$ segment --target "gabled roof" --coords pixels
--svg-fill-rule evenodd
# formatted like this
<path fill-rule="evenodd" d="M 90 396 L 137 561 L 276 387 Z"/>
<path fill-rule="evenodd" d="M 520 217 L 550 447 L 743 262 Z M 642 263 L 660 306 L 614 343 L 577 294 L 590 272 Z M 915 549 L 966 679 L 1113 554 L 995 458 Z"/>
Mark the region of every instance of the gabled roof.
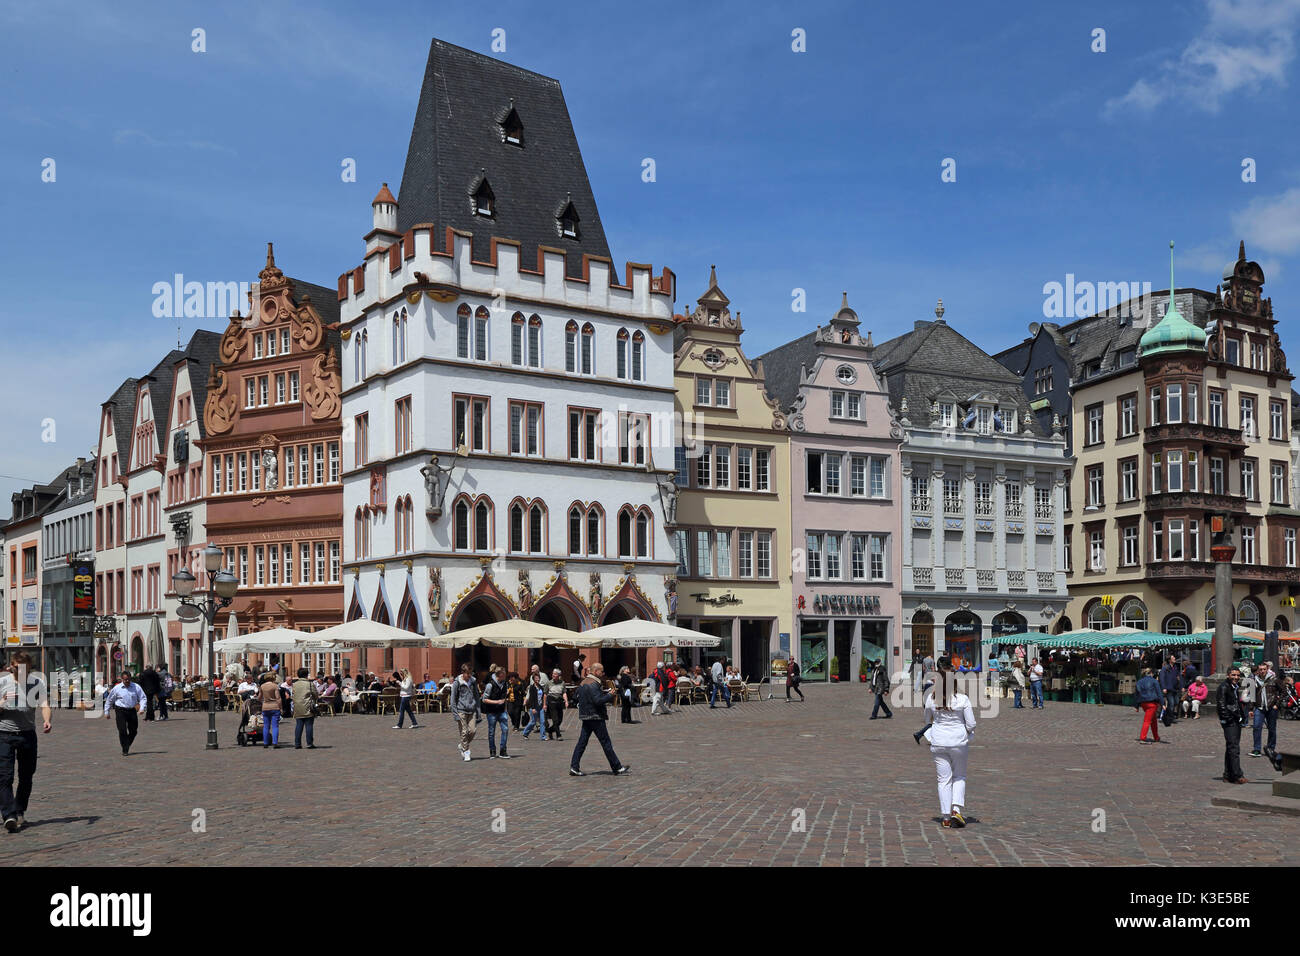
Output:
<path fill-rule="evenodd" d="M 135 415 L 135 405 L 139 380 L 135 378 L 128 378 L 119 386 L 105 404 L 110 405 L 113 428 L 113 437 L 116 443 L 120 470 L 124 471 L 128 465 Z"/>
<path fill-rule="evenodd" d="M 568 274 L 580 275 L 582 253 L 609 258 L 610 252 L 560 84 L 556 80 L 436 39 L 432 40 L 399 192 L 398 231 L 404 233 L 417 223 L 433 223 L 440 233 L 448 226 L 473 233 L 473 254 L 477 260 L 489 259 L 491 236 L 521 242 L 521 264 L 535 269 L 539 244 L 568 250 Z M 493 218 L 474 216 L 470 196 L 477 177 L 486 176 L 496 197 Z M 581 223 L 578 239 L 561 236 L 556 213 L 571 199 Z M 501 124 L 513 105 L 525 130 L 522 147 L 506 143 Z"/>
<path fill-rule="evenodd" d="M 219 347 L 222 334 L 205 330 L 197 330 L 192 336 L 184 351 L 184 359 L 190 366 L 189 380 L 191 389 L 192 404 L 200 438 L 205 437 L 205 431 L 203 411 L 205 406 L 209 371 L 212 366 L 219 363 Z M 170 426 L 170 418 L 166 422 Z"/>

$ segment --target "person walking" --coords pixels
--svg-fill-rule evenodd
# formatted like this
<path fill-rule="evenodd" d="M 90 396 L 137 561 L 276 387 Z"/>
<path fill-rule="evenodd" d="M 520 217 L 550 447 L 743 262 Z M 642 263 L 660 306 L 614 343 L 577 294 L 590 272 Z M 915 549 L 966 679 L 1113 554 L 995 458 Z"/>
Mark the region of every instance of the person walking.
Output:
<path fill-rule="evenodd" d="M 676 687 L 678 680 L 676 665 L 665 666 L 666 686 L 664 693 L 664 706 L 668 712 L 672 712 L 672 707 L 675 701 Z"/>
<path fill-rule="evenodd" d="M 634 683 L 629 666 L 623 666 L 619 672 L 617 684 L 621 708 L 620 722 L 626 724 L 639 723 L 632 719 L 632 688 Z"/>
<path fill-rule="evenodd" d="M 669 686 L 669 682 L 664 661 L 660 659 L 653 673 L 654 691 L 651 714 L 662 713 L 667 714 L 672 712 L 665 703 L 666 695 Z"/>
<path fill-rule="evenodd" d="M 1043 681 L 1045 674 L 1041 658 L 1035 658 L 1029 669 L 1029 681 L 1031 704 L 1031 709 L 1044 709 Z"/>
<path fill-rule="evenodd" d="M 1262 662 L 1257 668 L 1253 679 L 1254 685 L 1255 706 L 1252 718 L 1252 730 L 1253 746 L 1250 756 L 1259 757 L 1263 755 L 1261 751 L 1262 731 L 1266 725 L 1268 729 L 1267 742 L 1263 751 L 1271 754 L 1276 750 L 1277 736 L 1277 723 L 1282 692 L 1284 686 L 1271 666 L 1271 662 Z"/>
<path fill-rule="evenodd" d="M 596 662 L 591 667 L 588 675 L 579 686 L 577 694 L 581 732 L 571 758 L 569 774 L 576 777 L 586 776 L 580 768 L 581 759 L 591 735 L 595 734 L 600 743 L 613 774 L 618 775 L 626 774 L 630 768 L 619 760 L 613 748 L 606 726 L 607 716 L 606 705 L 612 701 L 612 695 L 602 689 L 604 670 L 602 663 Z"/>
<path fill-rule="evenodd" d="M 1235 784 L 1245 784 L 1249 781 L 1244 776 L 1240 763 L 1240 741 L 1242 726 L 1246 723 L 1247 711 L 1241 697 L 1241 671 L 1234 667 L 1229 670 L 1227 680 L 1220 685 L 1216 693 L 1216 705 L 1225 740 L 1225 751 L 1223 781 Z"/>
<path fill-rule="evenodd" d="M 876 661 L 871 674 L 870 682 L 871 689 L 875 697 L 875 701 L 870 719 L 877 719 L 877 712 L 883 708 L 885 719 L 889 719 L 893 716 L 886 699 L 890 689 L 890 678 L 883 659 Z"/>
<path fill-rule="evenodd" d="M 121 674 L 118 682 L 109 690 L 104 699 L 104 714 L 106 718 L 111 714 L 115 717 L 122 755 L 129 756 L 129 751 L 138 733 L 138 715 L 143 714 L 146 706 L 146 695 L 143 689 L 133 680 L 130 671 L 124 670 Z"/>
<path fill-rule="evenodd" d="M 542 680 L 545 695 L 546 714 L 549 724 L 548 732 L 551 737 L 557 740 L 562 740 L 561 728 L 565 710 L 569 705 L 569 699 L 560 668 L 554 668 L 549 681 Z"/>
<path fill-rule="evenodd" d="M 419 725 L 415 715 L 413 704 L 416 687 L 415 681 L 409 669 L 403 669 L 392 676 L 397 680 L 399 691 L 399 711 L 398 720 L 392 729 L 402 729 L 405 717 L 409 715 L 412 729 L 416 729 Z"/>
<path fill-rule="evenodd" d="M 531 680 L 526 690 L 525 705 L 531 717 L 522 731 L 522 735 L 526 740 L 534 729 L 540 729 L 541 740 L 547 740 L 546 715 L 546 686 L 543 678 L 538 670 L 531 673 Z"/>
<path fill-rule="evenodd" d="M 1159 673 L 1159 685 L 1163 699 L 1164 713 L 1169 721 L 1177 719 L 1181 694 L 1181 677 L 1175 657 L 1171 654 L 1167 658 Z"/>
<path fill-rule="evenodd" d="M 1136 686 L 1136 700 L 1135 709 L 1143 712 L 1143 722 L 1139 742 L 1146 744 L 1148 731 L 1152 732 L 1153 742 L 1160 742 L 1159 731 L 1159 718 L 1161 706 L 1162 691 L 1160 686 L 1149 667 L 1143 669 Z"/>
<path fill-rule="evenodd" d="M 714 661 L 711 670 L 711 682 L 709 705 L 711 709 L 715 708 L 717 695 L 721 691 L 728 709 L 732 706 L 731 694 L 726 674 L 726 667 L 727 661 L 724 657 Z"/>
<path fill-rule="evenodd" d="M 464 762 L 472 760 L 470 746 L 475 736 L 477 724 L 481 716 L 481 702 L 477 684 L 472 674 L 472 668 L 468 662 L 461 666 L 461 672 L 453 682 L 450 698 L 450 708 L 457 725 L 459 736 L 458 746 Z"/>
<path fill-rule="evenodd" d="M 484 687 L 482 697 L 482 710 L 487 720 L 488 740 L 491 760 L 498 757 L 495 729 L 500 728 L 500 749 L 499 756 L 503 759 L 510 759 L 508 747 L 509 718 L 506 710 L 508 691 L 504 668 L 495 664 L 490 667 L 488 679 Z"/>
<path fill-rule="evenodd" d="M 168 705 L 169 699 L 175 687 L 175 681 L 168 669 L 168 665 L 164 663 L 159 665 L 157 672 L 159 682 L 158 705 L 158 716 L 161 721 L 169 720 Z"/>
<path fill-rule="evenodd" d="M 968 748 L 976 726 L 976 721 L 970 699 L 956 690 L 956 682 L 950 659 L 944 657 L 939 660 L 939 677 L 925 700 L 925 717 L 929 727 L 926 733 L 935 765 L 938 791 L 941 807 L 941 825 L 946 828 L 962 828 L 967 824 L 964 814 L 968 757 Z"/>
<path fill-rule="evenodd" d="M 263 674 L 258 686 L 258 694 L 263 720 L 263 742 L 264 750 L 279 749 L 278 735 L 282 713 L 282 691 L 275 673 L 268 672 Z"/>
<path fill-rule="evenodd" d="M 321 696 L 314 682 L 309 679 L 309 672 L 307 668 L 298 668 L 296 679 L 292 685 L 291 693 L 295 723 L 294 732 L 295 749 L 302 749 L 304 730 L 308 749 L 315 749 L 314 740 L 314 724 L 317 706 Z"/>
<path fill-rule="evenodd" d="M 584 672 L 584 663 L 586 659 L 585 655 L 579 654 L 573 663 L 573 683 L 576 685 L 582 683 Z"/>
<path fill-rule="evenodd" d="M 146 706 L 145 721 L 152 721 L 156 720 L 156 702 L 160 691 L 161 683 L 157 673 L 151 663 L 146 665 L 139 677 L 138 684 L 146 695 Z"/>
<path fill-rule="evenodd" d="M 801 671 L 800 666 L 793 656 L 787 662 L 786 701 L 791 702 L 791 691 L 798 693 L 801 701 L 806 700 L 800 688 L 801 678 Z"/>
<path fill-rule="evenodd" d="M 38 740 L 35 728 L 36 705 L 41 706 L 42 732 L 48 734 L 52 729 L 52 714 L 47 687 L 41 677 L 30 672 L 31 658 L 27 652 L 20 651 L 13 654 L 0 672 L 0 818 L 6 831 L 16 832 L 25 826 L 25 816 L 31 795 L 38 754 Z M 15 793 L 14 782 L 15 769 L 17 773 L 17 788 Z"/>
<path fill-rule="evenodd" d="M 512 729 L 516 732 L 521 731 L 521 720 L 524 709 L 523 702 L 526 689 L 525 685 L 517 673 L 512 671 L 508 676 L 506 685 L 507 693 L 507 701 L 506 708 L 509 716 Z"/>

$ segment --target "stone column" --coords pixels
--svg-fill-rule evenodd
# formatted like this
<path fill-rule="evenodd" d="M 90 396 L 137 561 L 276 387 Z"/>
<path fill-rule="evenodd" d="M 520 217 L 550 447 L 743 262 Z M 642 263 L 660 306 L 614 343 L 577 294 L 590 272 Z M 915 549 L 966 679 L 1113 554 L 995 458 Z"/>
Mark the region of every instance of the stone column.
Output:
<path fill-rule="evenodd" d="M 931 475 L 931 511 L 932 515 L 931 542 L 931 559 L 936 580 L 935 588 L 939 590 L 945 576 L 945 541 L 946 537 L 943 498 L 943 487 L 944 471 L 935 469 Z"/>
<path fill-rule="evenodd" d="M 1234 607 L 1232 599 L 1232 567 L 1231 562 L 1236 550 L 1231 541 L 1230 531 L 1225 531 L 1211 547 L 1211 555 L 1215 565 L 1215 624 L 1213 640 L 1213 647 L 1215 666 L 1214 677 L 1222 679 L 1233 662 L 1233 639 Z"/>

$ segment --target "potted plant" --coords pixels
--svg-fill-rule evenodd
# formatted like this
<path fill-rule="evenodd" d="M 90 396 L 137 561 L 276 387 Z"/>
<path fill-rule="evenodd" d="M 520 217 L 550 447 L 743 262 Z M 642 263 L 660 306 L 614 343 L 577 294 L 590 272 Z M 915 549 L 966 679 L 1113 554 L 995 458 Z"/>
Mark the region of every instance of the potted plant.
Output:
<path fill-rule="evenodd" d="M 860 682 L 865 684 L 868 680 L 870 668 L 868 659 L 864 658 L 860 661 L 859 674 Z"/>
<path fill-rule="evenodd" d="M 837 656 L 831 658 L 830 665 L 830 678 L 832 682 L 839 682 L 839 661 Z"/>

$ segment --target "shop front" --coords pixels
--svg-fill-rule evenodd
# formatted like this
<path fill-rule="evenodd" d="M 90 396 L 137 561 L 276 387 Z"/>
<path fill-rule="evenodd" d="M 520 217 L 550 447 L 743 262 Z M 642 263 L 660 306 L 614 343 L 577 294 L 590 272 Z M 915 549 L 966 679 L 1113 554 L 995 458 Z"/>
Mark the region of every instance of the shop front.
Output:
<path fill-rule="evenodd" d="M 979 616 L 964 608 L 951 614 L 945 619 L 945 644 L 946 652 L 955 668 L 965 668 L 969 670 L 979 670 L 982 665 L 981 640 L 982 634 L 982 622 Z"/>
<path fill-rule="evenodd" d="M 810 601 L 801 596 L 798 603 L 798 650 L 803 679 L 808 681 L 861 682 L 876 661 L 889 660 L 892 631 L 892 619 L 881 614 L 880 598 L 872 594 L 837 594 L 815 593 Z"/>

